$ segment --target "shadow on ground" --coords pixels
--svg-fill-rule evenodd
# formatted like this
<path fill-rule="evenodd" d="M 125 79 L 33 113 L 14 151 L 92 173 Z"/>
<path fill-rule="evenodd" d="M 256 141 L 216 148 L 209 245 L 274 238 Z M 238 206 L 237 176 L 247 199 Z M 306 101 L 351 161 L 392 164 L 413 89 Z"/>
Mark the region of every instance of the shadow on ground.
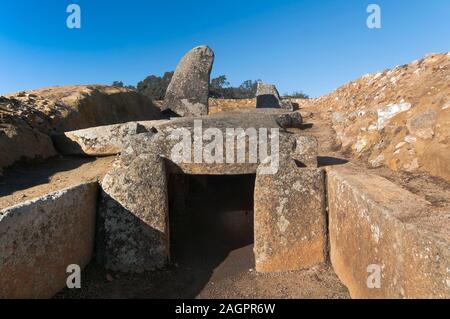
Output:
<path fill-rule="evenodd" d="M 348 163 L 349 161 L 345 159 L 341 158 L 334 157 L 330 156 L 319 156 L 317 157 L 318 165 L 319 167 L 332 166 L 338 165 L 342 165 Z"/>
<path fill-rule="evenodd" d="M 50 177 L 57 173 L 62 172 L 69 171 L 79 167 L 87 163 L 95 161 L 95 158 L 79 157 L 69 157 L 59 158 L 50 159 L 42 163 L 33 164 L 31 163 L 25 167 L 21 166 L 16 166 L 6 171 L 4 175 L 0 179 L 0 197 L 9 195 L 18 191 L 28 189 L 35 186 L 47 183 L 50 181 Z"/>

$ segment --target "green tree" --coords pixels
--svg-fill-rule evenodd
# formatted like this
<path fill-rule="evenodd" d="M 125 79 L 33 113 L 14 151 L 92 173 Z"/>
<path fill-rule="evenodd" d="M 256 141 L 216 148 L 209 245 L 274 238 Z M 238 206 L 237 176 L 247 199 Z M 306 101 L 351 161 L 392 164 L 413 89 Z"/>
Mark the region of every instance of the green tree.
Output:
<path fill-rule="evenodd" d="M 154 100 L 163 100 L 168 86 L 169 85 L 174 73 L 173 71 L 169 72 L 165 72 L 162 77 L 154 75 L 147 76 L 143 81 L 140 81 L 137 85 L 137 91 L 140 93 L 145 95 Z"/>
<path fill-rule="evenodd" d="M 227 80 L 226 76 L 225 75 L 221 75 L 211 80 L 209 93 L 210 97 L 217 98 L 228 98 L 227 88 L 230 84 Z"/>
<path fill-rule="evenodd" d="M 251 80 L 247 80 L 242 83 L 239 87 L 239 90 L 240 98 L 253 98 L 256 96 L 257 86 L 258 82 L 262 81 L 258 79 L 258 80 L 255 81 Z"/>
<path fill-rule="evenodd" d="M 284 94 L 285 97 L 290 98 L 308 99 L 310 99 L 309 95 L 308 95 L 301 91 L 295 91 L 289 94 L 289 93 Z"/>
<path fill-rule="evenodd" d="M 259 80 L 254 81 L 252 80 L 247 80 L 243 82 L 240 86 L 236 87 L 232 87 L 228 81 L 225 75 L 221 75 L 211 80 L 210 91 L 210 97 L 217 98 L 238 99 L 251 98 L 255 97 L 256 93 L 257 84 Z"/>
<path fill-rule="evenodd" d="M 136 88 L 134 86 L 130 85 L 125 86 L 123 82 L 121 81 L 114 81 L 112 84 L 112 86 L 116 87 L 127 88 L 127 89 L 136 90 Z"/>
<path fill-rule="evenodd" d="M 117 87 L 124 87 L 124 85 L 122 81 L 114 81 L 112 84 L 112 86 Z"/>

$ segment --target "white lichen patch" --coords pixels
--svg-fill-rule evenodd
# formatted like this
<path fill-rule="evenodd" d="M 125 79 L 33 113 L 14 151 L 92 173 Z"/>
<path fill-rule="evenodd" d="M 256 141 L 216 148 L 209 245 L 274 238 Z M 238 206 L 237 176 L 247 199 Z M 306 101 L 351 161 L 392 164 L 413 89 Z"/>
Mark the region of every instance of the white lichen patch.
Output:
<path fill-rule="evenodd" d="M 380 229 L 378 225 L 372 225 L 370 226 L 371 230 L 371 236 L 373 240 L 377 243 L 379 243 L 380 237 Z"/>
<path fill-rule="evenodd" d="M 378 155 L 375 159 L 370 162 L 372 167 L 376 168 L 382 166 L 385 159 L 384 155 L 383 154 L 379 154 L 381 155 Z"/>
<path fill-rule="evenodd" d="M 363 138 L 358 138 L 358 140 L 355 144 L 354 146 L 357 153 L 361 153 L 364 149 L 367 144 L 367 141 Z"/>
<path fill-rule="evenodd" d="M 396 116 L 398 114 L 407 111 L 412 108 L 410 103 L 401 103 L 399 104 L 394 104 L 388 105 L 379 109 L 378 108 L 377 114 L 378 112 L 378 129 L 382 129 L 387 121 L 392 118 Z"/>
<path fill-rule="evenodd" d="M 411 135 L 409 135 L 405 137 L 404 140 L 407 143 L 411 144 L 417 142 L 417 138 Z"/>
<path fill-rule="evenodd" d="M 278 228 L 282 234 L 283 233 L 286 231 L 290 224 L 288 220 L 282 215 L 278 220 L 277 224 Z"/>

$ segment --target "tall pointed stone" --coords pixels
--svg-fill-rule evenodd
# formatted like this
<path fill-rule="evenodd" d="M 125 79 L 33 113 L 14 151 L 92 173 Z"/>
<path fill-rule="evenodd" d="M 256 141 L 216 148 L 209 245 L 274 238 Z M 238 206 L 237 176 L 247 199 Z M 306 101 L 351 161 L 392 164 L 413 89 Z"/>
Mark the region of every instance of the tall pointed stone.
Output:
<path fill-rule="evenodd" d="M 171 111 L 180 116 L 202 116 L 208 114 L 208 105 L 209 91 L 210 75 L 214 59 L 214 53 L 208 46 L 198 46 L 189 51 L 182 59 L 179 63 L 176 69 L 173 77 L 167 89 L 162 111 Z"/>

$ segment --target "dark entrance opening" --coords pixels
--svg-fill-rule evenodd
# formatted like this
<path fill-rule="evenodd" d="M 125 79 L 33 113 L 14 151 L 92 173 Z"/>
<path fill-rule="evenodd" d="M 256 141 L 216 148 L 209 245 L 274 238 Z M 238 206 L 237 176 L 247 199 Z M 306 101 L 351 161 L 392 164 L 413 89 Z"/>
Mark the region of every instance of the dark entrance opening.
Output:
<path fill-rule="evenodd" d="M 169 222 L 171 263 L 183 268 L 187 267 L 192 269 L 191 276 L 198 278 L 198 285 L 204 285 L 212 277 L 217 278 L 231 275 L 254 268 L 253 243 L 254 239 L 253 230 L 253 198 L 255 182 L 255 175 L 194 175 L 174 174 L 169 177 Z"/>

